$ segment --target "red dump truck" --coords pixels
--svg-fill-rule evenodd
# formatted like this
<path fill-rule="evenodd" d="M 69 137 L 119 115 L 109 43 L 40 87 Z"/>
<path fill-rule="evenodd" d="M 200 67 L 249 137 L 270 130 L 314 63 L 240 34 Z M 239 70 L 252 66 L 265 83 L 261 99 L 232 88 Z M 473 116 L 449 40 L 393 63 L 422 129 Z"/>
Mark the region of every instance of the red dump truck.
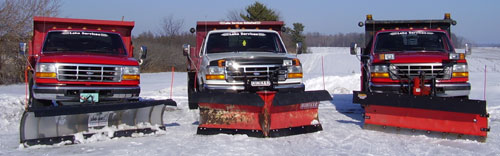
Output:
<path fill-rule="evenodd" d="M 80 102 L 80 95 L 94 96 L 94 101 L 119 100 L 137 100 L 140 92 L 139 85 L 140 81 L 139 64 L 137 60 L 133 58 L 133 46 L 131 40 L 131 32 L 135 22 L 128 21 L 114 21 L 69 19 L 42 17 L 34 17 L 34 25 L 33 40 L 31 41 L 28 56 L 29 68 L 30 72 L 28 74 L 30 91 L 29 98 L 32 104 L 37 105 L 50 105 L 54 102 L 63 102 L 67 101 Z"/>
<path fill-rule="evenodd" d="M 451 19 L 450 14 L 445 14 L 444 19 L 420 20 L 374 20 L 372 15 L 367 15 L 365 22 L 358 22 L 359 27 L 365 26 L 365 45 L 360 49 L 354 42 L 351 47 L 351 54 L 359 56 L 361 63 L 361 91 L 355 91 L 353 95 L 353 102 L 362 104 L 365 110 L 365 128 L 371 129 L 380 126 L 384 128 L 388 126 L 392 127 L 422 130 L 429 132 L 434 131 L 458 134 L 459 138 L 466 135 L 484 142 L 489 130 L 485 101 L 468 99 L 471 86 L 469 82 L 469 74 L 466 56 L 472 52 L 470 48 L 466 43 L 464 52 L 459 52 L 452 43 L 451 37 L 451 26 L 456 24 L 455 20 Z"/>
<path fill-rule="evenodd" d="M 134 126 L 140 123 L 158 124 L 162 127 L 163 104 L 175 105 L 172 100 L 139 101 L 140 81 L 139 63 L 146 57 L 146 47 L 141 47 L 141 56 L 139 61 L 133 58 L 133 47 L 131 39 L 131 32 L 135 23 L 131 21 L 119 21 L 40 17 L 34 17 L 33 37 L 28 47 L 27 43 L 20 43 L 20 50 L 27 58 L 26 78 L 29 90 L 29 99 L 21 123 L 21 143 L 29 145 L 36 144 L 50 144 L 68 140 L 74 141 L 73 133 L 84 132 L 86 138 L 94 133 L 89 129 L 97 129 L 108 126 L 117 126 L 124 124 L 131 126 L 120 133 L 116 133 L 110 136 L 122 136 L 138 131 L 147 132 L 150 128 L 138 128 Z"/>

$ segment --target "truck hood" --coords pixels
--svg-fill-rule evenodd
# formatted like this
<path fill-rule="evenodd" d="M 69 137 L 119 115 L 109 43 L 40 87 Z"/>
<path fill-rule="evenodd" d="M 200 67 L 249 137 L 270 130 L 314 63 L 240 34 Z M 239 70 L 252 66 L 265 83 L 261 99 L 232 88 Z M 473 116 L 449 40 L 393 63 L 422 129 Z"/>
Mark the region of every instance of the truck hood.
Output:
<path fill-rule="evenodd" d="M 208 61 L 218 60 L 221 59 L 245 59 L 264 58 L 284 58 L 282 59 L 291 58 L 289 59 L 297 58 L 295 57 L 297 56 L 284 53 L 280 53 L 262 52 L 239 52 L 237 53 L 232 52 L 228 53 L 223 53 L 207 54 Z"/>
<path fill-rule="evenodd" d="M 390 53 L 392 52 L 388 52 L 386 53 L 378 53 L 374 56 L 373 61 L 374 63 L 385 62 L 384 60 L 380 60 L 379 57 L 380 54 L 393 54 L 395 55 L 395 59 L 390 61 L 390 63 L 437 63 L 448 62 L 450 61 L 449 57 L 449 53 L 443 52 L 403 52 L 405 53 L 400 52 L 396 52 Z"/>
<path fill-rule="evenodd" d="M 47 54 L 42 54 L 39 58 L 39 62 L 44 63 L 67 63 L 90 64 L 94 64 L 117 65 L 138 66 L 138 61 L 133 58 L 129 58 L 129 57 L 125 55 L 121 56 L 113 55 L 107 55 L 88 53 L 45 53 Z"/>

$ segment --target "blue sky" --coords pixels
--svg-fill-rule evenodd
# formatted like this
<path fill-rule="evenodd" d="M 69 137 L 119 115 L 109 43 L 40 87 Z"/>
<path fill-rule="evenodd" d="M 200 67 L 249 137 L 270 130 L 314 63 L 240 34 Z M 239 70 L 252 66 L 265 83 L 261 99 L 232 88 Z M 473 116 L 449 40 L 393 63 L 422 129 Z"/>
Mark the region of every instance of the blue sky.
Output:
<path fill-rule="evenodd" d="M 423 0 L 413 1 L 391 0 L 358 0 L 352 1 L 314 0 L 310 1 L 304 0 L 259 0 L 269 7 L 278 11 L 287 25 L 297 22 L 304 23 L 306 32 L 317 32 L 328 34 L 355 32 L 363 32 L 364 29 L 357 26 L 357 22 L 365 20 L 365 14 L 373 14 L 373 19 L 441 19 L 447 11 L 451 14 L 452 18 L 456 20 L 458 24 L 452 28 L 452 32 L 478 43 L 491 43 L 500 44 L 500 1 L 496 0 L 466 1 L 468 0 Z M 221 20 L 226 19 L 228 12 L 232 10 L 242 10 L 255 1 L 235 0 L 118 0 L 84 0 L 76 1 L 63 1 L 59 17 L 114 20 L 121 20 L 122 15 L 127 20 L 136 21 L 136 26 L 133 31 L 134 36 L 145 31 L 159 32 L 162 17 L 172 15 L 178 19 L 183 19 L 185 30 L 195 26 L 196 21 L 207 20 Z"/>

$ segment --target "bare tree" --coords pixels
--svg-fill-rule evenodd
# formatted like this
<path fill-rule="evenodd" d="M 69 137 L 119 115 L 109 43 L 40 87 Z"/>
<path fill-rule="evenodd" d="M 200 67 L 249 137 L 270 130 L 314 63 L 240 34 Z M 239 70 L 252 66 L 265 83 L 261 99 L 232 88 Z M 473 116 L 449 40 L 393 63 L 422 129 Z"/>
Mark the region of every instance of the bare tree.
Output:
<path fill-rule="evenodd" d="M 60 0 L 4 0 L 0 2 L 0 84 L 20 82 L 24 76 L 23 72 L 25 67 L 25 57 L 19 57 L 16 52 L 18 50 L 19 42 L 28 42 L 32 34 L 32 20 L 33 16 L 57 16 L 61 5 Z"/>
<path fill-rule="evenodd" d="M 173 15 L 169 15 L 169 16 L 164 17 L 162 21 L 161 30 L 160 34 L 163 36 L 175 36 L 180 35 L 182 29 L 184 24 L 184 20 L 182 19 L 175 19 Z"/>
<path fill-rule="evenodd" d="M 244 13 L 243 12 L 243 10 L 240 10 L 236 9 L 234 10 L 228 11 L 226 18 L 226 20 L 231 21 L 244 21 L 243 18 L 241 18 L 240 14 Z"/>

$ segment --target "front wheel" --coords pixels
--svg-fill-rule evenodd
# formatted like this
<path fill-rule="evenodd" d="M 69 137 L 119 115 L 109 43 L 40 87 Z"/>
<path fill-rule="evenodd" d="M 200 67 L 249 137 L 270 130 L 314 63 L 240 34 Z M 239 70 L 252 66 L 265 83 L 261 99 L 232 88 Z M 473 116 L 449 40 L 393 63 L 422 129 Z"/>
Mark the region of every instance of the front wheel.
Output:
<path fill-rule="evenodd" d="M 188 105 L 189 109 L 193 110 L 194 109 L 198 109 L 198 104 L 193 98 L 193 94 L 197 92 L 196 90 L 197 90 L 194 86 L 195 73 L 193 72 L 188 72 Z"/>
<path fill-rule="evenodd" d="M 364 71 L 362 71 L 363 75 L 362 76 L 362 85 L 361 83 L 362 87 L 362 91 L 367 92 L 371 91 L 370 90 L 369 86 L 369 82 L 368 73 Z"/>

